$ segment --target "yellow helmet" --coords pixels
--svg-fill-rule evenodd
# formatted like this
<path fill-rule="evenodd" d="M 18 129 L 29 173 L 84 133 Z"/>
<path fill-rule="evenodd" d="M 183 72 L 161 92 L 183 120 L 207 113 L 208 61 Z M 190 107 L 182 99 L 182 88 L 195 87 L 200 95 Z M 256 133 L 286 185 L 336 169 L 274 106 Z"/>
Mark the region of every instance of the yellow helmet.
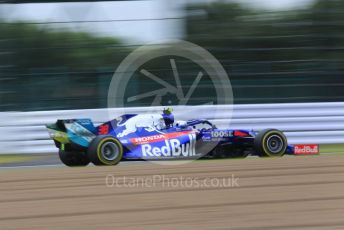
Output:
<path fill-rule="evenodd" d="M 173 110 L 170 106 L 169 108 L 164 108 L 163 113 L 163 114 L 167 114 L 166 115 L 172 114 Z"/>

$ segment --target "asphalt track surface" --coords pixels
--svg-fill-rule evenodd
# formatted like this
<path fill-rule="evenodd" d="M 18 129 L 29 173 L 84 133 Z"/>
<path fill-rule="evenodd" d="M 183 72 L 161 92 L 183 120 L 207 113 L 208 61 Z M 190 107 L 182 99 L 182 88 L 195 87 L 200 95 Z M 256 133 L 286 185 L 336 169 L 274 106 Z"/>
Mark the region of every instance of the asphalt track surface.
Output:
<path fill-rule="evenodd" d="M 217 160 L 199 161 L 177 166 L 167 166 L 149 163 L 125 163 L 112 167 L 99 167 L 71 168 L 60 166 L 46 167 L 38 166 L 28 167 L 2 168 L 0 180 L 0 229 L 174 229 L 238 229 L 245 230 L 294 229 L 344 229 L 344 155 L 326 155 L 324 156 L 292 156 L 276 159 L 261 159 L 253 157 L 241 160 Z"/>

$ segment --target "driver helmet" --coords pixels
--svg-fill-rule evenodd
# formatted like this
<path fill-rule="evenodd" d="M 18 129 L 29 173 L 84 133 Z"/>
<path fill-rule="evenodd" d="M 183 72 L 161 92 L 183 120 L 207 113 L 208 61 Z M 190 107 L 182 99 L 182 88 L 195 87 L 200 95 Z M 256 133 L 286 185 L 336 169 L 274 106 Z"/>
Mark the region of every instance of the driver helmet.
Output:
<path fill-rule="evenodd" d="M 171 108 L 166 108 L 163 110 L 163 114 L 162 115 L 167 129 L 168 128 L 169 128 L 173 126 L 174 120 L 174 115 L 172 113 L 173 109 Z"/>

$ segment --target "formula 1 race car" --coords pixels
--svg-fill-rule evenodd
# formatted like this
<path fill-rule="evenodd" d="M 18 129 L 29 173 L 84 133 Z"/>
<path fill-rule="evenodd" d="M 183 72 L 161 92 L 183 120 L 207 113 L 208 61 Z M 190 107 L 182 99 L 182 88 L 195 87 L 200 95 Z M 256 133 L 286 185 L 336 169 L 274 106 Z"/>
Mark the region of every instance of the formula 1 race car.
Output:
<path fill-rule="evenodd" d="M 57 148 L 59 148 L 59 156 L 62 162 L 68 166 L 84 166 L 91 162 L 96 165 L 117 165 L 121 160 L 138 159 L 150 160 L 169 159 L 212 158 L 226 157 L 231 158 L 241 158 L 251 155 L 256 155 L 264 157 L 280 157 L 286 154 L 294 154 L 294 146 L 288 145 L 285 135 L 280 131 L 276 129 L 266 129 L 258 132 L 247 130 L 219 129 L 208 120 L 191 120 L 174 122 L 174 117 L 170 111 L 164 111 L 164 114 L 126 114 L 96 127 L 90 119 L 78 119 L 58 120 L 56 123 L 47 125 L 50 136 L 54 141 Z"/>

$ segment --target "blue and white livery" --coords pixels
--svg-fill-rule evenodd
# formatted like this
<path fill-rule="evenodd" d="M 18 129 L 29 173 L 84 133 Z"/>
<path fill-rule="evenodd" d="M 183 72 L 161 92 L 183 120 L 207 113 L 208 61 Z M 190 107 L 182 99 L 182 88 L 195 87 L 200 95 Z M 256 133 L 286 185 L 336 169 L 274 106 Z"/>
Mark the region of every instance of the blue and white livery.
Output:
<path fill-rule="evenodd" d="M 279 157 L 287 153 L 292 154 L 295 148 L 287 144 L 287 140 L 285 136 L 281 131 L 274 129 L 267 129 L 259 132 L 247 130 L 229 129 L 219 129 L 208 120 L 201 120 L 197 119 L 193 120 L 175 122 L 172 112 L 168 110 L 164 110 L 163 114 L 125 114 L 117 118 L 97 126 L 96 127 L 90 119 L 78 119 L 58 120 L 56 123 L 47 125 L 50 135 L 59 151 L 59 155 L 62 162 L 69 166 L 84 166 L 91 162 L 96 165 L 116 165 L 122 160 L 138 159 L 149 160 L 184 159 L 201 158 L 216 158 L 220 157 L 241 158 L 251 154 L 267 157 Z"/>

